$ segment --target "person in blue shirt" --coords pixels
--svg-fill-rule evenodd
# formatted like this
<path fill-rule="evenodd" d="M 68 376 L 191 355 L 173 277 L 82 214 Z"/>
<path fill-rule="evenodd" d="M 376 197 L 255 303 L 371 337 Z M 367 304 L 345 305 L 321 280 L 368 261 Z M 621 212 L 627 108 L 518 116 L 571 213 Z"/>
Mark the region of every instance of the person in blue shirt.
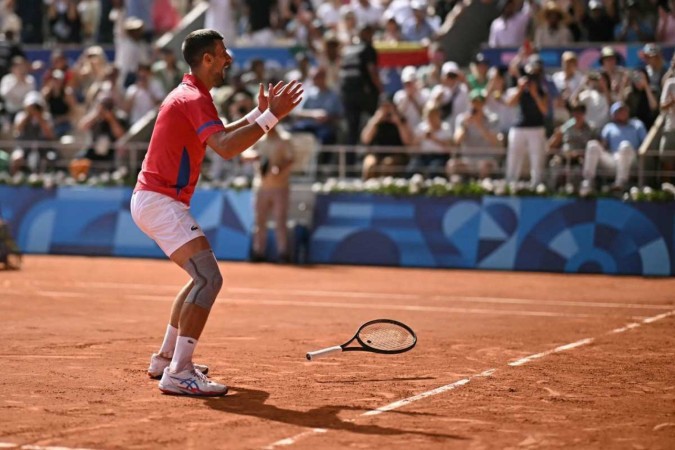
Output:
<path fill-rule="evenodd" d="M 304 99 L 292 115 L 294 122 L 290 129 L 293 132 L 309 132 L 315 135 L 319 142 L 323 145 L 335 145 L 337 141 L 340 119 L 343 115 L 343 108 L 339 94 L 327 86 L 327 71 L 325 67 L 319 66 L 311 71 L 311 86 L 307 91 Z M 318 164 L 330 163 L 334 154 L 326 153 L 319 155 Z"/>
<path fill-rule="evenodd" d="M 611 121 L 604 126 L 601 132 L 602 142 L 595 140 L 589 141 L 586 147 L 583 172 L 584 179 L 580 190 L 583 196 L 591 192 L 598 166 L 610 172 L 614 173 L 616 177 L 613 186 L 613 190 L 622 190 L 627 182 L 630 174 L 630 169 L 635 159 L 639 148 L 647 134 L 644 124 L 638 119 L 630 118 L 628 106 L 622 102 L 615 102 L 610 109 Z"/>
<path fill-rule="evenodd" d="M 627 12 L 623 21 L 616 25 L 614 33 L 616 41 L 629 42 L 644 42 L 653 41 L 654 37 L 654 32 L 652 28 L 642 16 L 637 0 L 626 0 L 626 6 Z"/>
<path fill-rule="evenodd" d="M 412 16 L 405 20 L 401 26 L 401 29 L 403 37 L 406 41 L 417 42 L 433 39 L 436 30 L 427 16 L 425 1 L 413 0 L 410 5 L 413 12 Z"/>

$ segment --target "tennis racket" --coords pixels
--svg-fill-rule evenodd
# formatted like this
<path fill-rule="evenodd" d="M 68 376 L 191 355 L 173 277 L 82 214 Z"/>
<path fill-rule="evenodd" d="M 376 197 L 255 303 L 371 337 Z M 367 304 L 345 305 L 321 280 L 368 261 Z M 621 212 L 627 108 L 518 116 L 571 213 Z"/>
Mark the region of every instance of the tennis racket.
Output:
<path fill-rule="evenodd" d="M 387 319 L 378 319 L 364 323 L 350 340 L 341 345 L 306 353 L 306 358 L 311 361 L 316 358 L 326 356 L 333 353 L 348 351 L 364 351 L 383 354 L 396 354 L 406 352 L 410 350 L 416 345 L 417 339 L 416 335 L 410 327 L 398 321 Z M 348 347 L 355 339 L 360 346 Z"/>

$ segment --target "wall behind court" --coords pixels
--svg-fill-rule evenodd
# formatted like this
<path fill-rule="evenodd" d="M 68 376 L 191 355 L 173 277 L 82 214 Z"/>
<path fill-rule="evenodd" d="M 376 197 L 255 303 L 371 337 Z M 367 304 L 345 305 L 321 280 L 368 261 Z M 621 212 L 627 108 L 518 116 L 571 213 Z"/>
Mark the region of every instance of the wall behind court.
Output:
<path fill-rule="evenodd" d="M 335 194 L 319 196 L 316 201 L 313 229 L 310 242 L 310 261 L 317 263 L 346 264 L 363 264 L 444 268 L 476 268 L 480 269 L 621 274 L 668 276 L 675 275 L 675 203 L 626 203 L 611 199 L 587 200 L 507 197 L 450 198 L 393 198 L 384 196 Z"/>
<path fill-rule="evenodd" d="M 312 227 L 309 231 L 307 263 L 508 270 L 675 276 L 675 203 L 628 203 L 610 199 L 591 200 L 507 197 L 443 198 L 417 197 L 398 198 L 363 194 L 323 194 L 316 197 Z M 130 188 L 63 187 L 54 189 L 0 186 L 0 215 L 10 223 L 11 232 L 24 253 L 149 257 L 165 258 L 160 249 L 135 226 L 129 212 Z M 190 209 L 212 244 L 219 260 L 248 260 L 253 222 L 252 192 L 243 191 L 197 189 Z M 303 248 L 308 243 L 297 241 Z"/>
<path fill-rule="evenodd" d="M 132 190 L 125 187 L 113 188 L 63 187 L 54 189 L 0 186 L 0 205 L 2 217 L 10 223 L 12 233 L 21 250 L 26 253 L 91 255 L 106 256 L 165 257 L 157 245 L 140 231 L 133 222 L 129 209 Z M 193 215 L 211 243 L 218 259 L 245 260 L 249 258 L 250 234 L 253 220 L 251 191 L 197 190 L 192 200 L 191 209 Z"/>

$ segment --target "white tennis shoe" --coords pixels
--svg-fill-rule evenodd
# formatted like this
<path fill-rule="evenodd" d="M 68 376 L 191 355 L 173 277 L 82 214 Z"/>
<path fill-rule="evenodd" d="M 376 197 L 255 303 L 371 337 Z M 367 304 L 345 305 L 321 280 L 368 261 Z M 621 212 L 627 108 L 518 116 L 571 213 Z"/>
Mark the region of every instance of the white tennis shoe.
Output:
<path fill-rule="evenodd" d="M 225 395 L 229 388 L 225 385 L 214 382 L 208 379 L 208 377 L 192 366 L 185 370 L 177 373 L 172 373 L 167 366 L 158 385 L 159 389 L 165 394 L 209 397 Z"/>
<path fill-rule="evenodd" d="M 156 353 L 153 353 L 150 360 L 150 364 L 147 371 L 148 376 L 153 379 L 160 379 L 163 375 L 165 368 L 169 367 L 171 359 L 162 356 Z M 199 364 L 194 364 L 194 368 L 200 371 L 200 372 L 205 375 L 209 372 L 208 366 Z"/>

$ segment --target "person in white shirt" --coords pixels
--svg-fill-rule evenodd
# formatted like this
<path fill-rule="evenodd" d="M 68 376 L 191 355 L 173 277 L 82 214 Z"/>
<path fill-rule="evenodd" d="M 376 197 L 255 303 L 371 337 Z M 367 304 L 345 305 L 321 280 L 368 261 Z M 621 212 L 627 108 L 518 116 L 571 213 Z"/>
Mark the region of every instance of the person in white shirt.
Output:
<path fill-rule="evenodd" d="M 660 101 L 661 110 L 665 115 L 665 123 L 659 149 L 662 169 L 669 171 L 675 170 L 675 75 L 665 80 L 662 91 Z"/>
<path fill-rule="evenodd" d="M 537 48 L 569 45 L 574 40 L 572 34 L 566 24 L 569 18 L 566 12 L 554 1 L 547 1 L 542 11 L 544 20 L 536 27 L 534 41 Z"/>
<path fill-rule="evenodd" d="M 224 38 L 224 42 L 231 46 L 235 45 L 237 36 L 236 17 L 236 0 L 209 0 L 209 6 L 205 14 L 204 21 L 204 28 L 213 29 L 221 33 Z"/>
<path fill-rule="evenodd" d="M 141 63 L 150 63 L 151 59 L 151 49 L 149 45 L 143 38 L 145 31 L 145 25 L 142 20 L 134 17 L 127 17 L 122 24 L 122 30 L 116 34 L 115 41 L 115 64 L 120 70 L 119 79 L 124 87 L 127 87 L 133 83 L 133 76 Z"/>
<path fill-rule="evenodd" d="M 488 44 L 491 47 L 521 47 L 525 40 L 531 17 L 531 7 L 529 1 L 517 0 L 506 0 L 501 15 L 491 23 Z"/>
<path fill-rule="evenodd" d="M 463 74 L 456 63 L 452 61 L 448 61 L 443 64 L 441 68 L 442 84 L 437 85 L 431 90 L 428 103 L 441 108 L 443 120 L 448 122 L 452 130 L 457 116 L 469 109 L 469 100 L 468 89 L 465 83 Z"/>
<path fill-rule="evenodd" d="M 562 69 L 553 74 L 552 79 L 562 99 L 566 101 L 579 89 L 584 79 L 584 77 L 578 69 L 578 60 L 576 54 L 571 51 L 565 51 L 561 57 L 561 65 Z"/>
<path fill-rule="evenodd" d="M 461 157 L 448 161 L 447 168 L 448 175 L 473 173 L 477 173 L 480 179 L 487 178 L 495 171 L 497 163 L 493 154 L 503 152 L 502 136 L 499 132 L 499 121 L 496 115 L 486 109 L 486 92 L 477 88 L 471 91 L 471 110 L 457 116 L 454 137 L 455 144 L 459 146 Z"/>
<path fill-rule="evenodd" d="M 575 53 L 571 51 L 566 51 L 562 54 L 561 61 L 562 70 L 555 72 L 551 78 L 559 94 L 554 100 L 554 124 L 557 126 L 562 124 L 570 118 L 569 110 L 570 100 L 573 94 L 578 91 L 584 79 L 583 75 L 577 70 L 578 64 L 577 57 Z"/>
<path fill-rule="evenodd" d="M 405 118 L 409 126 L 414 130 L 418 124 L 422 121 L 423 110 L 429 94 L 426 88 L 420 88 L 416 67 L 412 66 L 405 66 L 401 73 L 401 81 L 404 87 L 397 91 L 393 97 L 393 101 L 399 111 Z"/>
<path fill-rule="evenodd" d="M 486 106 L 488 110 L 496 115 L 498 119 L 498 127 L 499 131 L 505 134 L 517 123 L 519 116 L 518 107 L 507 105 L 507 99 L 516 94 L 518 87 L 507 88 L 505 76 L 508 69 L 504 68 L 494 67 L 489 70 L 486 98 Z"/>
<path fill-rule="evenodd" d="M 34 77 L 29 74 L 29 66 L 27 60 L 21 56 L 15 56 L 12 60 L 10 73 L 6 74 L 0 81 L 0 96 L 4 99 L 6 111 L 12 120 L 17 113 L 23 109 L 23 103 L 26 96 L 29 92 L 36 90 L 36 83 Z"/>
<path fill-rule="evenodd" d="M 324 27 L 328 29 L 337 30 L 337 26 L 340 19 L 340 9 L 344 3 L 340 0 L 329 0 L 321 3 L 317 10 L 316 15 L 321 22 Z"/>
<path fill-rule="evenodd" d="M 136 76 L 136 81 L 127 89 L 125 97 L 125 110 L 129 116 L 131 126 L 141 119 L 144 115 L 153 110 L 159 105 L 166 94 L 160 81 L 153 77 L 150 66 L 145 64 L 140 64 Z"/>
<path fill-rule="evenodd" d="M 361 27 L 365 25 L 371 25 L 378 28 L 383 16 L 384 11 L 382 7 L 379 6 L 379 3 L 373 2 L 369 0 L 352 0 L 351 5 L 350 6 L 356 17 L 358 26 Z"/>
<path fill-rule="evenodd" d="M 612 103 L 609 88 L 609 78 L 606 73 L 591 72 L 587 76 L 577 92 L 572 95 L 571 103 L 580 103 L 586 105 L 586 119 L 592 128 L 601 129 L 610 120 L 609 111 L 610 106 Z"/>
<path fill-rule="evenodd" d="M 412 156 L 406 168 L 406 174 L 409 176 L 419 173 L 429 176 L 437 176 L 443 174 L 445 166 L 449 158 L 453 139 L 450 124 L 441 120 L 441 108 L 432 106 L 424 111 L 424 119 L 415 127 L 413 141 L 416 149 L 419 153 Z"/>

